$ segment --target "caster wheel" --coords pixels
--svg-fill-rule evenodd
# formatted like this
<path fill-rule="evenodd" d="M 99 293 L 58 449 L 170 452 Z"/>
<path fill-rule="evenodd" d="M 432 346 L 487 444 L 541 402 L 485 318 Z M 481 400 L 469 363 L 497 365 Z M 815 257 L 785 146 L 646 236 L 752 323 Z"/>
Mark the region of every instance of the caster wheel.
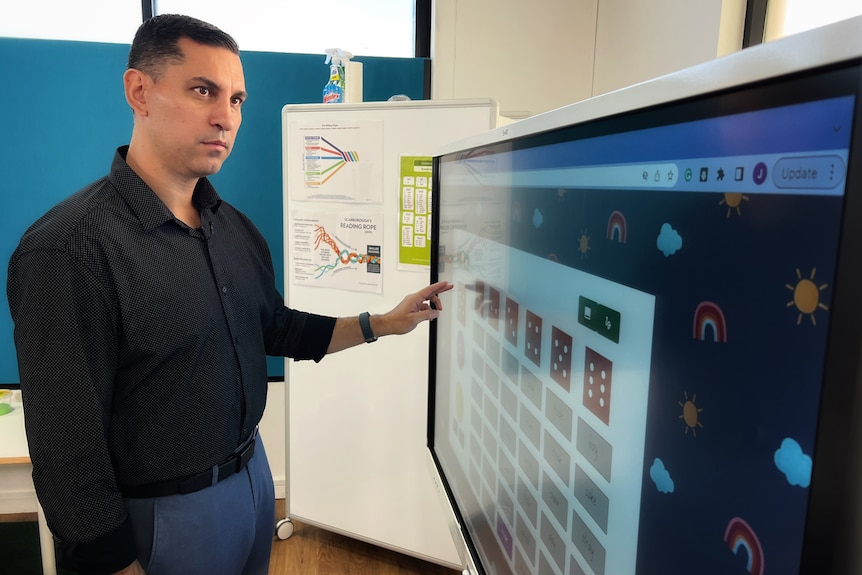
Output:
<path fill-rule="evenodd" d="M 284 519 L 277 522 L 275 531 L 277 536 L 281 540 L 286 540 L 292 535 L 294 530 L 294 526 L 290 520 L 291 519 Z"/>

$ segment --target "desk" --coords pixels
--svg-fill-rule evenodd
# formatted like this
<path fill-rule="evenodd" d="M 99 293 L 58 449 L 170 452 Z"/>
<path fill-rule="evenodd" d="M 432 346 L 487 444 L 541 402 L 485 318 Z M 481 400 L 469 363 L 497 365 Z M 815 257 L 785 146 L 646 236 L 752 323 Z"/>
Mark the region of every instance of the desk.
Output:
<path fill-rule="evenodd" d="M 32 481 L 32 470 L 24 427 L 23 409 L 20 399 L 20 392 L 15 391 L 11 403 L 14 410 L 8 414 L 0 416 L 0 513 L 37 513 L 43 571 L 44 575 L 57 575 L 52 535 L 47 526 L 43 511 L 37 500 Z M 8 402 L 8 397 L 3 400 Z"/>

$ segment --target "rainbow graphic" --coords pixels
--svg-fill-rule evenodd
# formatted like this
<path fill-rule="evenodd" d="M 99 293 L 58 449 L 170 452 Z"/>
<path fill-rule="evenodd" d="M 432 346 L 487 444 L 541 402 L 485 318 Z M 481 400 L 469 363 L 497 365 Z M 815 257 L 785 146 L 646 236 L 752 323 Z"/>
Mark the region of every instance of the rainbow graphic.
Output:
<path fill-rule="evenodd" d="M 709 332 L 712 331 L 712 341 L 723 343 L 727 341 L 727 329 L 724 316 L 721 310 L 714 302 L 704 301 L 697 306 L 694 316 L 693 327 L 693 338 L 703 341 L 707 341 Z"/>
<path fill-rule="evenodd" d="M 744 520 L 738 517 L 734 517 L 729 523 L 724 536 L 724 540 L 735 555 L 739 555 L 739 550 L 744 549 L 747 554 L 747 571 L 753 575 L 763 575 L 764 571 L 764 562 L 763 551 L 759 541 L 752 529 Z"/>
<path fill-rule="evenodd" d="M 614 241 L 616 235 L 616 240 L 620 243 L 626 243 L 626 221 L 624 215 L 618 211 L 613 211 L 610 215 L 608 222 L 606 235 L 608 239 Z"/>
<path fill-rule="evenodd" d="M 322 169 L 315 168 L 306 170 L 306 187 L 315 188 L 324 184 L 346 165 L 360 160 L 358 152 L 342 150 L 322 136 L 307 136 L 305 147 L 306 160 L 312 159 L 316 162 L 333 162 Z"/>

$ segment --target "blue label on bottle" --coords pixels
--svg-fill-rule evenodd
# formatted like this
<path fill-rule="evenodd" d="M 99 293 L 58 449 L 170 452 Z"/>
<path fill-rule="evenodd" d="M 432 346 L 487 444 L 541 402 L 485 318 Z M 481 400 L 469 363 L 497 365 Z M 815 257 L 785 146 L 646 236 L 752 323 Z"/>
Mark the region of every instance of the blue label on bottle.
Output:
<path fill-rule="evenodd" d="M 336 84 L 327 84 L 323 90 L 323 103 L 338 103 L 342 102 L 342 91 L 340 87 Z"/>

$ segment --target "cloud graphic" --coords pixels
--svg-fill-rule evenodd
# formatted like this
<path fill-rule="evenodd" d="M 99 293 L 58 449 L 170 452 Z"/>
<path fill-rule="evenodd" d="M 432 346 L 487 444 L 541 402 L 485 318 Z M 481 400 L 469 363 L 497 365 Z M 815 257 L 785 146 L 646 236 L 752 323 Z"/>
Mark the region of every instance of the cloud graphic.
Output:
<path fill-rule="evenodd" d="M 774 460 L 777 467 L 786 477 L 787 481 L 792 485 L 797 485 L 807 489 L 810 483 L 812 467 L 812 460 L 810 456 L 804 454 L 799 444 L 794 440 L 790 438 L 785 438 L 782 442 L 780 448 L 774 452 Z"/>
<path fill-rule="evenodd" d="M 532 222 L 535 228 L 540 228 L 543 222 L 543 218 L 542 214 L 538 208 L 537 207 L 534 211 L 533 220 Z"/>
<path fill-rule="evenodd" d="M 666 257 L 673 254 L 682 247 L 682 238 L 678 232 L 672 228 L 671 224 L 664 223 L 661 228 L 660 234 L 657 238 L 657 247 Z"/>
<path fill-rule="evenodd" d="M 657 457 L 650 468 L 650 477 L 654 482 L 658 490 L 663 493 L 672 493 L 674 490 L 674 483 L 669 473 L 665 468 L 663 462 Z"/>

